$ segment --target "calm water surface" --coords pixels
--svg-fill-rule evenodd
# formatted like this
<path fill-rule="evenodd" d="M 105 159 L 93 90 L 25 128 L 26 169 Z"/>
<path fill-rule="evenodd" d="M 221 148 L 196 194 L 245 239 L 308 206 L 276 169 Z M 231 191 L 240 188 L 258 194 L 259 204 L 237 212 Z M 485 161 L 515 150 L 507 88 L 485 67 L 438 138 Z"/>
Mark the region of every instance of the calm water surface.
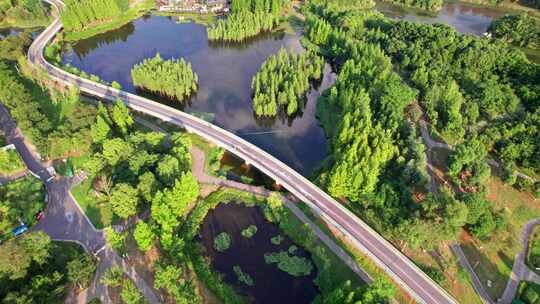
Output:
<path fill-rule="evenodd" d="M 313 280 L 316 275 L 316 268 L 309 276 L 294 277 L 282 271 L 274 264 L 266 264 L 264 260 L 264 254 L 286 250 L 295 243 L 285 236 L 277 226 L 267 221 L 258 207 L 247 207 L 243 204 L 231 203 L 226 204 L 222 203 L 208 213 L 201 227 L 200 234 L 200 240 L 204 247 L 207 255 L 212 261 L 213 268 L 223 274 L 225 282 L 233 286 L 242 294 L 248 297 L 253 303 L 264 304 L 305 304 L 311 303 L 318 292 Z M 221 232 L 227 232 L 232 238 L 231 247 L 223 252 L 217 252 L 213 247 L 214 238 Z M 238 282 L 237 277 L 233 270 L 234 265 L 240 266 L 243 272 L 248 273 L 254 281 L 254 286 L 248 286 Z M 250 225 L 255 225 L 258 229 L 256 234 L 250 239 L 245 238 L 241 235 L 241 231 Z M 285 239 L 278 245 L 273 245 L 269 239 L 280 234 Z M 309 253 L 298 246 L 295 255 L 310 258 Z"/>
<path fill-rule="evenodd" d="M 496 8 L 477 6 L 465 3 L 445 3 L 440 11 L 434 13 L 397 6 L 387 2 L 378 2 L 375 8 L 386 16 L 393 18 L 432 24 L 433 23 L 440 23 L 448 25 L 454 28 L 458 31 L 465 34 L 473 34 L 480 35 L 486 32 L 489 26 L 493 20 L 504 16 L 505 12 Z"/>
<path fill-rule="evenodd" d="M 213 113 L 213 123 L 233 132 L 270 153 L 305 175 L 309 175 L 318 164 L 325 158 L 327 151 L 327 144 L 324 134 L 315 117 L 316 99 L 324 89 L 331 85 L 335 76 L 328 66 L 325 70 L 325 76 L 318 89 L 311 92 L 303 114 L 293 119 L 282 117 L 274 119 L 259 119 L 254 116 L 251 104 L 251 79 L 266 59 L 283 47 L 293 51 L 301 51 L 301 46 L 297 36 L 282 33 L 262 36 L 257 39 L 241 45 L 228 45 L 209 43 L 204 26 L 193 23 L 176 24 L 172 18 L 160 16 L 146 16 L 128 24 L 119 29 L 78 42 L 72 49 L 64 53 L 63 63 L 68 63 L 88 73 L 95 74 L 107 81 L 118 81 L 125 90 L 138 93 L 193 113 Z M 157 52 L 164 58 L 184 58 L 192 64 L 193 70 L 199 75 L 199 88 L 197 94 L 193 96 L 187 105 L 139 92 L 133 86 L 130 75 L 131 67 L 146 58 L 153 57 Z"/>

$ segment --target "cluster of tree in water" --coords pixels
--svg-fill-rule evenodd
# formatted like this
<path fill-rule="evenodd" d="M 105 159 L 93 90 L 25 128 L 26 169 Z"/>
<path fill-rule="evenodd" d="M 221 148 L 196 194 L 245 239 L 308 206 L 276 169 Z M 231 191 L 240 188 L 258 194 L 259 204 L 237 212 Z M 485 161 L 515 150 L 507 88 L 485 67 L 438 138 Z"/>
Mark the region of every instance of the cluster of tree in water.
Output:
<path fill-rule="evenodd" d="M 281 13 L 283 6 L 288 5 L 288 0 L 233 0 L 231 4 L 232 13 L 225 19 L 220 19 L 207 28 L 208 36 L 209 40 L 236 41 L 242 41 L 254 36 L 264 31 L 268 31 L 272 29 L 279 23 Z"/>
<path fill-rule="evenodd" d="M 257 74 L 253 77 L 252 84 L 252 89 L 254 90 L 253 105 L 254 110 L 257 115 L 271 116 L 275 116 L 280 109 L 285 109 L 287 115 L 292 116 L 303 109 L 305 96 L 310 87 L 310 81 L 315 81 L 320 80 L 325 61 L 319 56 L 312 52 L 307 52 L 299 54 L 289 53 L 282 48 L 277 54 L 270 57 L 264 62 Z"/>
<path fill-rule="evenodd" d="M 318 102 L 318 115 L 330 139 L 330 154 L 319 171 L 318 181 L 334 196 L 345 198 L 362 206 L 362 217 L 387 236 L 399 240 L 412 247 L 434 248 L 443 241 L 453 239 L 465 226 L 478 238 L 489 238 L 496 230 L 505 228 L 506 218 L 485 199 L 485 188 L 483 184 L 490 175 L 490 167 L 484 162 L 488 152 L 498 156 L 507 164 L 516 164 L 538 172 L 540 168 L 540 140 L 538 133 L 540 126 L 540 69 L 538 65 L 531 64 L 520 51 L 500 41 L 464 36 L 447 26 L 418 24 L 406 21 L 393 21 L 376 12 L 357 10 L 342 11 L 323 1 L 312 1 L 303 9 L 307 18 L 305 46 L 320 52 L 336 67 L 339 73 L 337 81 Z M 425 149 L 418 131 L 422 114 L 416 102 L 424 109 L 434 132 L 447 140 L 458 144 L 449 161 L 449 173 L 461 191 L 442 190 L 436 195 L 430 194 L 418 205 L 412 191 L 428 191 L 429 176 L 426 171 Z"/>
<path fill-rule="evenodd" d="M 114 18 L 120 15 L 129 8 L 129 4 L 128 0 L 67 0 L 64 1 L 65 5 L 60 14 L 61 20 L 65 30 L 70 31 L 78 31 L 83 29 L 90 24 L 106 21 Z"/>
<path fill-rule="evenodd" d="M 163 60 L 158 53 L 154 58 L 146 59 L 142 62 L 134 66 L 131 71 L 131 75 L 134 85 L 181 101 L 188 97 L 196 91 L 198 79 L 197 75 L 192 71 L 191 64 L 187 62 L 182 58 L 178 60 Z"/>

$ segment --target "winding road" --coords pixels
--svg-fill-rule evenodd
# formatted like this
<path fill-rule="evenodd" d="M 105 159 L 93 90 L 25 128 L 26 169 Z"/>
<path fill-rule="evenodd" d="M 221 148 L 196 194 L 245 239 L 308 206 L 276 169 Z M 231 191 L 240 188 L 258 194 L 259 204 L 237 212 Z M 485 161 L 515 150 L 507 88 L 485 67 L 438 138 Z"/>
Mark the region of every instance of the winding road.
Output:
<path fill-rule="evenodd" d="M 28 59 L 35 66 L 43 69 L 58 83 L 66 85 L 77 85 L 82 93 L 109 100 L 121 99 L 133 110 L 149 115 L 185 128 L 189 132 L 195 133 L 220 146 L 251 164 L 272 178 L 290 192 L 310 206 L 314 212 L 323 217 L 338 230 L 350 239 L 352 243 L 368 256 L 383 269 L 405 290 L 420 303 L 440 304 L 451 303 L 458 303 L 448 293 L 426 275 L 411 261 L 392 245 L 357 217 L 335 200 L 308 180 L 277 159 L 252 144 L 225 130 L 183 112 L 139 96 L 84 79 L 64 71 L 47 62 L 43 55 L 43 51 L 46 46 L 63 27 L 58 17 L 34 41 L 29 50 Z M 44 0 L 57 8 L 63 7 L 63 3 L 58 0 Z"/>

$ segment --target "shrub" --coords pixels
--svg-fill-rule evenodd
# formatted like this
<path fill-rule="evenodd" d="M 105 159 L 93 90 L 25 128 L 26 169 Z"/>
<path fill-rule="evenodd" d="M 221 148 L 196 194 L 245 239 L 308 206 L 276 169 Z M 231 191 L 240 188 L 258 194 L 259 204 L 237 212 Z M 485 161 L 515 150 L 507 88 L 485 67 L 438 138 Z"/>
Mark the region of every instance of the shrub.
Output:
<path fill-rule="evenodd" d="M 226 250 L 230 247 L 231 243 L 231 238 L 229 234 L 225 232 L 222 232 L 216 236 L 214 240 L 214 247 L 218 252 L 222 252 Z"/>
<path fill-rule="evenodd" d="M 243 230 L 242 229 L 241 235 L 246 238 L 250 238 L 254 236 L 256 233 L 258 229 L 257 228 L 255 225 L 250 225 L 249 227 Z"/>
<path fill-rule="evenodd" d="M 233 268 L 233 270 L 237 277 L 238 281 L 244 284 L 249 286 L 253 286 L 254 284 L 254 282 L 250 275 L 242 271 L 241 267 L 237 265 L 236 264 Z"/>
<path fill-rule="evenodd" d="M 105 272 L 100 282 L 105 285 L 111 287 L 117 287 L 121 285 L 123 278 L 124 274 L 122 269 L 118 266 L 113 266 Z"/>
<path fill-rule="evenodd" d="M 292 256 L 286 251 L 281 251 L 277 253 L 268 253 L 264 255 L 265 262 L 268 264 L 277 263 L 278 268 L 284 271 L 293 276 L 305 276 L 310 274 L 313 269 L 313 266 L 310 260 L 304 257 Z"/>
<path fill-rule="evenodd" d="M 131 280 L 127 280 L 124 284 L 124 285 L 120 294 L 122 300 L 127 304 L 136 304 L 140 303 L 143 298 L 143 294 L 139 291 Z"/>
<path fill-rule="evenodd" d="M 277 236 L 271 238 L 271 240 L 270 240 L 273 245 L 279 245 L 284 239 L 281 235 L 277 235 Z"/>

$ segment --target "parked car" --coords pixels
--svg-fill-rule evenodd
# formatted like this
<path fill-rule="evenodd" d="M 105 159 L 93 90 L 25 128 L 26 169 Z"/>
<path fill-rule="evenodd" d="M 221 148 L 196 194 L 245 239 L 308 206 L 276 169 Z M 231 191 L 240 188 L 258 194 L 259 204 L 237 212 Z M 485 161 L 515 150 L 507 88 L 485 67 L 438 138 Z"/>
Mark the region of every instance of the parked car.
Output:
<path fill-rule="evenodd" d="M 15 237 L 20 235 L 27 231 L 28 231 L 28 227 L 24 224 L 21 225 L 13 229 L 12 232 Z"/>

